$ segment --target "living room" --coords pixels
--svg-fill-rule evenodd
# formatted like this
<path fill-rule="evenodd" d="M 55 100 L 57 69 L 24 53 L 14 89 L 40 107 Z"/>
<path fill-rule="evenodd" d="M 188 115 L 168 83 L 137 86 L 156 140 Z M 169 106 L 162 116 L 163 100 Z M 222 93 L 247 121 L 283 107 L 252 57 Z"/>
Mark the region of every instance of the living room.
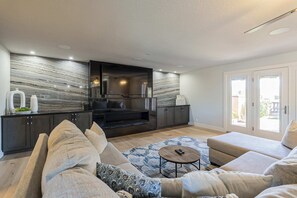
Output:
<path fill-rule="evenodd" d="M 252 197 L 297 197 L 296 187 L 297 179 L 296 171 L 297 157 L 296 103 L 297 57 L 296 33 L 297 1 L 232 1 L 121 1 L 74 1 L 70 2 L 2 1 L 0 9 L 0 111 L 1 119 L 0 197 L 194 197 L 207 196 Z M 125 186 L 123 181 L 104 175 L 106 170 L 113 170 L 115 174 L 123 174 L 136 183 L 135 189 Z M 72 155 L 74 164 L 70 165 L 61 156 Z M 140 187 L 136 185 L 139 180 L 151 183 Z M 54 167 L 54 156 L 61 167 Z M 87 182 L 75 183 L 75 179 Z"/>

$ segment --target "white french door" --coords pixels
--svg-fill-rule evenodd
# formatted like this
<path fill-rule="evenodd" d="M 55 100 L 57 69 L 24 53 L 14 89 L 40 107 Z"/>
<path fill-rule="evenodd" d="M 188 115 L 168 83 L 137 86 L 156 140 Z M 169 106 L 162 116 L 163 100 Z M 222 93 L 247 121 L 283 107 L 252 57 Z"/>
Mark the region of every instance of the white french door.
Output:
<path fill-rule="evenodd" d="M 251 114 L 250 110 L 251 106 L 251 77 L 250 73 L 237 73 L 227 76 L 227 107 L 226 111 L 227 129 L 229 131 L 238 131 L 246 133 L 250 133 L 252 125 L 251 124 Z"/>
<path fill-rule="evenodd" d="M 254 74 L 254 120 L 254 128 L 255 134 L 263 137 L 267 137 L 273 139 L 280 139 L 283 135 L 285 129 L 288 123 L 288 69 L 284 68 L 279 68 L 281 69 L 276 69 L 257 71 Z"/>
<path fill-rule="evenodd" d="M 226 81 L 226 114 L 225 112 L 226 127 L 228 131 L 236 131 L 272 139 L 281 139 L 281 138 L 288 123 L 288 68 L 278 68 L 276 69 L 258 70 L 242 73 L 233 73 L 227 74 Z"/>

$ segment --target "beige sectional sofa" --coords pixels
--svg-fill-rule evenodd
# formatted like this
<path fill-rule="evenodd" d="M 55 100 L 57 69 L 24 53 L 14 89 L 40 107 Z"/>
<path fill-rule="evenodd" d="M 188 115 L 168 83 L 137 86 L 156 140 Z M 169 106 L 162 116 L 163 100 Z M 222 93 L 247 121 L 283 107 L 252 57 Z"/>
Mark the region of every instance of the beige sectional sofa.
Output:
<path fill-rule="evenodd" d="M 37 142 L 32 153 L 24 173 L 23 174 L 18 185 L 15 193 L 14 198 L 38 198 L 42 197 L 41 188 L 41 183 L 42 171 L 46 160 L 47 152 L 47 146 L 48 138 L 47 134 L 40 134 Z M 114 147 L 112 143 L 108 143 L 106 148 L 100 156 L 101 162 L 110 164 L 116 166 L 120 167 L 125 170 L 132 172 L 138 175 L 143 174 L 139 171 L 132 165 L 129 162 L 121 153 L 119 150 Z M 102 184 L 102 191 L 108 187 Z"/>
<path fill-rule="evenodd" d="M 283 156 L 286 156 L 291 150 L 278 144 L 279 142 L 243 135 L 245 134 L 232 133 L 208 139 L 208 144 L 210 147 L 210 161 L 222 165 L 221 169 L 228 171 L 239 171 L 251 173 L 263 174 L 264 170 Z M 31 155 L 26 168 L 17 187 L 14 198 L 37 198 L 42 197 L 42 181 L 44 178 L 43 173 L 49 158 L 50 148 L 48 147 L 53 145 L 54 141 L 45 134 L 40 134 L 37 142 Z M 102 163 L 114 165 L 137 175 L 142 175 L 142 173 L 132 165 L 112 143 L 108 142 L 102 153 L 98 154 Z M 182 197 L 182 181 L 179 179 L 161 179 L 161 197 Z M 88 184 L 88 177 L 80 182 L 87 181 L 82 185 L 92 185 L 92 183 L 97 183 L 95 186 L 100 192 L 98 197 L 120 197 L 103 182 L 90 173 L 83 175 L 84 176 L 89 175 L 91 183 Z M 70 167 L 64 171 L 64 175 L 67 175 L 74 179 L 67 183 L 69 188 L 73 188 L 73 192 L 79 192 L 76 188 L 77 183 L 72 181 L 80 178 L 79 176 L 83 171 L 80 166 L 78 167 Z M 56 184 L 52 185 L 50 189 L 56 189 L 50 191 L 55 191 L 59 188 L 63 188 L 63 177 L 59 173 L 60 179 L 54 176 Z M 70 142 L 70 146 L 79 147 L 79 144 L 77 144 Z M 297 184 L 288 186 L 288 190 L 297 186 Z M 239 143 L 243 141 L 250 141 L 250 144 L 244 143 Z M 267 144 L 271 145 L 272 150 L 268 149 L 268 145 L 263 144 Z M 81 132 L 80 134 L 85 140 L 86 138 Z M 62 137 L 57 137 L 55 141 L 60 139 Z M 58 148 L 63 146 L 58 144 Z M 55 196 L 47 196 L 50 197 L 57 197 Z M 75 138 L 71 136 L 68 138 Z M 71 189 L 66 190 L 71 191 Z M 77 196 L 69 196 L 73 197 Z"/>
<path fill-rule="evenodd" d="M 209 157 L 211 162 L 220 166 L 224 165 L 239 157 L 248 152 L 251 151 L 253 152 L 243 156 L 241 160 L 245 161 L 251 157 L 257 160 L 263 161 L 266 164 L 268 164 L 274 160 L 278 160 L 284 158 L 289 154 L 291 150 L 285 146 L 279 141 L 272 140 L 253 136 L 240 133 L 236 132 L 233 132 L 210 138 L 206 141 L 209 147 Z"/>

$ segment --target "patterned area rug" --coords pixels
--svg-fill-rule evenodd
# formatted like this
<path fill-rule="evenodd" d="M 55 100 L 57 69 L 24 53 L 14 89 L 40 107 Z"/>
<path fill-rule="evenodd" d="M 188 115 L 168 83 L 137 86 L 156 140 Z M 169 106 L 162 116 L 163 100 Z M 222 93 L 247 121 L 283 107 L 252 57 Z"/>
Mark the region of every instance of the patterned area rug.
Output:
<path fill-rule="evenodd" d="M 133 148 L 127 151 L 123 152 L 123 155 L 139 170 L 147 176 L 156 178 L 160 178 L 164 177 L 159 171 L 160 158 L 158 153 L 159 149 L 165 146 L 170 145 L 177 145 L 188 146 L 199 151 L 201 155 L 201 170 L 210 170 L 217 167 L 211 166 L 209 160 L 209 150 L 205 140 L 204 141 L 185 136 L 181 136 L 176 138 L 170 139 L 163 142 L 152 144 L 142 147 Z M 162 160 L 162 172 L 169 177 L 175 177 L 175 164 L 170 162 L 166 162 L 165 160 Z M 197 170 L 193 165 L 189 164 L 185 164 L 181 166 L 178 164 L 178 177 L 180 177 L 186 173 Z M 198 161 L 194 164 L 198 167 Z"/>

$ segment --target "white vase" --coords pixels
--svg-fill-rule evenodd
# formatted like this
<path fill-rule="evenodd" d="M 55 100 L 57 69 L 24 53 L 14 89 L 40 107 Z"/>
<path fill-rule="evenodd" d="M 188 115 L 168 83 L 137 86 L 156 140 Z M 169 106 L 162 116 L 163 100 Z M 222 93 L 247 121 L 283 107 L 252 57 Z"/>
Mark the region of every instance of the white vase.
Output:
<path fill-rule="evenodd" d="M 30 106 L 31 110 L 33 113 L 37 113 L 38 111 L 38 100 L 36 95 L 32 95 L 30 99 Z"/>

